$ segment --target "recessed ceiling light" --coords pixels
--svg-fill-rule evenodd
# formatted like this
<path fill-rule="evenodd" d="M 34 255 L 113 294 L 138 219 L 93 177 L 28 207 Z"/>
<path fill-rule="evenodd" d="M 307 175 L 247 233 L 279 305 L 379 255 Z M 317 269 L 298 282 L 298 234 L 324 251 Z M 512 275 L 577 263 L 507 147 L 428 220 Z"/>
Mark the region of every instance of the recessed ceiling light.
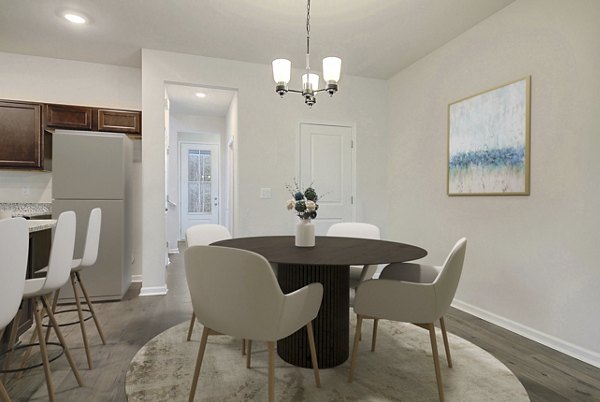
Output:
<path fill-rule="evenodd" d="M 204 93 L 198 92 L 194 94 L 196 95 L 196 96 L 200 98 L 205 98 L 207 95 Z"/>
<path fill-rule="evenodd" d="M 76 24 L 84 24 L 87 22 L 87 18 L 80 14 L 75 13 L 71 12 L 67 12 L 63 14 L 63 17 L 70 22 Z"/>

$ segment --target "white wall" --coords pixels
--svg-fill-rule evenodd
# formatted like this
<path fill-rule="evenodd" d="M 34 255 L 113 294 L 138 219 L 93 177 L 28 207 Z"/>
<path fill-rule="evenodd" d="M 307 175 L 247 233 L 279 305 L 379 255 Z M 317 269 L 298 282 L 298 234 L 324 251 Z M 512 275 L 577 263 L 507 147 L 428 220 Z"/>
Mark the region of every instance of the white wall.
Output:
<path fill-rule="evenodd" d="M 165 243 L 165 225 L 160 216 L 165 197 L 155 189 L 164 188 L 163 159 L 163 95 L 165 82 L 238 89 L 237 185 L 234 203 L 234 231 L 238 236 L 258 234 L 288 234 L 290 217 L 284 206 L 287 195 L 284 184 L 290 183 L 296 174 L 296 148 L 299 122 L 313 122 L 352 123 L 357 126 L 358 148 L 358 218 L 381 225 L 385 222 L 384 201 L 379 192 L 387 154 L 385 140 L 387 133 L 386 81 L 343 76 L 338 94 L 331 99 L 322 95 L 312 111 L 305 106 L 301 97 L 290 93 L 282 100 L 275 93 L 269 61 L 262 65 L 142 49 L 142 101 L 144 136 L 143 158 L 144 218 L 144 275 L 143 294 L 166 291 L 162 251 Z M 259 199 L 260 187 L 272 187 L 273 199 Z M 300 81 L 300 71 L 294 71 L 293 80 Z"/>
<path fill-rule="evenodd" d="M 600 2 L 593 0 L 564 1 L 518 0 L 449 43 L 399 73 L 390 80 L 389 119 L 389 216 L 392 238 L 422 245 L 430 251 L 429 262 L 440 263 L 455 241 L 463 235 L 469 239 L 466 263 L 457 295 L 457 306 L 594 364 L 600 366 L 600 322 L 597 318 L 600 299 L 598 288 L 600 281 L 598 240 L 600 193 L 597 176 L 600 171 L 600 25 Z M 531 195 L 523 197 L 447 197 L 446 192 L 447 146 L 447 105 L 454 101 L 527 75 L 532 75 L 531 154 Z"/>
<path fill-rule="evenodd" d="M 224 213 L 224 224 L 229 230 L 232 235 L 235 236 L 233 225 L 234 219 L 234 197 L 233 197 L 235 185 L 234 181 L 237 176 L 237 153 L 238 119 L 238 96 L 236 91 L 231 101 L 225 119 L 226 132 L 225 139 L 225 168 L 226 174 L 224 186 L 225 196 L 227 203 Z"/>
<path fill-rule="evenodd" d="M 141 106 L 141 70 L 136 68 L 114 66 L 6 53 L 0 53 L 0 99 L 22 100 L 27 101 L 81 105 L 139 110 Z M 0 170 L 0 202 L 52 202 L 51 173 Z M 141 274 L 141 142 L 137 139 L 134 143 L 134 165 L 132 173 L 133 190 L 134 232 L 133 244 L 135 260 L 133 274 Z M 30 195 L 23 195 L 23 186 L 29 187 Z"/>
<path fill-rule="evenodd" d="M 176 252 L 177 248 L 177 241 L 181 239 L 179 231 L 179 215 L 181 204 L 180 199 L 178 170 L 179 168 L 179 148 L 178 143 L 180 140 L 205 141 L 218 141 L 221 145 L 221 156 L 223 153 L 225 140 L 225 118 L 221 117 L 180 114 L 171 112 L 169 122 L 169 138 L 168 177 L 167 184 L 169 199 L 178 206 L 169 205 L 167 215 L 167 240 L 170 252 Z M 224 174 L 224 163 L 221 163 L 221 169 Z M 223 187 L 223 175 L 221 175 L 221 187 Z"/>

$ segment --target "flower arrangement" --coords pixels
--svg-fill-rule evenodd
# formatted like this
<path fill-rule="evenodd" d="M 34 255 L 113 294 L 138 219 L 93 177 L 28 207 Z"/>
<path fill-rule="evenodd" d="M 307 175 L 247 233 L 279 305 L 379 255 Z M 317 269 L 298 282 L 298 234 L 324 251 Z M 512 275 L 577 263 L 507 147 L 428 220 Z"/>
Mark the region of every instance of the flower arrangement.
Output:
<path fill-rule="evenodd" d="M 300 219 L 308 220 L 316 218 L 318 207 L 317 200 L 318 202 L 318 196 L 314 188 L 310 186 L 303 191 L 302 191 L 300 186 L 294 179 L 294 186 L 287 185 L 286 187 L 292 196 L 293 198 L 288 200 L 286 205 L 288 210 L 293 210 Z"/>

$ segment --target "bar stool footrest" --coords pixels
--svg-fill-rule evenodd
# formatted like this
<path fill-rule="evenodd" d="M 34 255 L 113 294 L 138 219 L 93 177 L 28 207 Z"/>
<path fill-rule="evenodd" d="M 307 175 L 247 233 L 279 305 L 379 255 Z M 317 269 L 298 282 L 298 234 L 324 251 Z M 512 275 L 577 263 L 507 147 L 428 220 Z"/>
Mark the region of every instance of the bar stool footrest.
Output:
<path fill-rule="evenodd" d="M 80 322 L 79 318 L 77 320 L 64 323 L 58 323 L 58 326 L 61 327 L 76 325 L 80 323 Z M 62 313 L 72 312 L 76 312 L 79 311 L 75 308 L 71 309 L 68 309 L 55 311 L 54 314 L 56 316 Z M 90 314 L 85 317 L 84 316 L 84 321 L 89 321 L 92 317 L 91 311 L 88 309 L 82 309 L 83 312 L 89 313 Z M 42 323 L 42 326 L 47 328 L 52 326 L 48 323 Z M 49 317 L 46 315 L 43 317 L 45 319 Z"/>
<path fill-rule="evenodd" d="M 21 368 L 11 369 L 4 370 L 0 369 L 0 373 L 13 373 L 25 371 L 43 366 L 43 362 L 40 363 Z M 30 344 L 21 344 L 15 347 L 14 347 L 12 351 L 8 350 L 0 353 L 0 359 L 6 354 L 10 352 L 15 352 L 15 351 L 32 347 L 39 346 L 41 343 L 32 343 Z M 54 361 L 61 357 L 64 353 L 64 348 L 61 343 L 55 342 L 46 342 L 47 347 L 49 345 L 56 346 L 60 347 L 60 351 L 57 355 L 52 357 L 48 359 L 49 363 Z"/>

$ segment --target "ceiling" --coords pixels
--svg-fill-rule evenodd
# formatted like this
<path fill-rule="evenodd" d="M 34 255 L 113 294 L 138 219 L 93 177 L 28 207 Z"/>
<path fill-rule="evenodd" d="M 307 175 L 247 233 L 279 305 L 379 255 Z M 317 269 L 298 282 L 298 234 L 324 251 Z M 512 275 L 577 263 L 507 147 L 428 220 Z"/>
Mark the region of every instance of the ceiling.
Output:
<path fill-rule="evenodd" d="M 108 64 L 139 67 L 141 63 L 141 48 L 146 48 L 267 64 L 275 58 L 289 58 L 295 67 L 304 67 L 306 2 L 302 0 L 64 0 L 0 0 L 0 51 Z M 332 55 L 342 57 L 342 74 L 386 79 L 508 5 L 515 0 L 311 0 L 311 53 L 312 67 L 320 70 L 320 59 Z M 76 27 L 60 17 L 66 9 L 86 14 L 91 23 Z"/>
<path fill-rule="evenodd" d="M 235 92 L 231 90 L 226 90 L 202 87 L 198 87 L 175 84 L 168 84 L 165 86 L 169 101 L 170 108 L 169 110 L 173 113 L 192 115 L 199 115 L 225 117 L 229 109 L 230 104 Z M 207 96 L 202 98 L 195 95 L 201 93 Z"/>

